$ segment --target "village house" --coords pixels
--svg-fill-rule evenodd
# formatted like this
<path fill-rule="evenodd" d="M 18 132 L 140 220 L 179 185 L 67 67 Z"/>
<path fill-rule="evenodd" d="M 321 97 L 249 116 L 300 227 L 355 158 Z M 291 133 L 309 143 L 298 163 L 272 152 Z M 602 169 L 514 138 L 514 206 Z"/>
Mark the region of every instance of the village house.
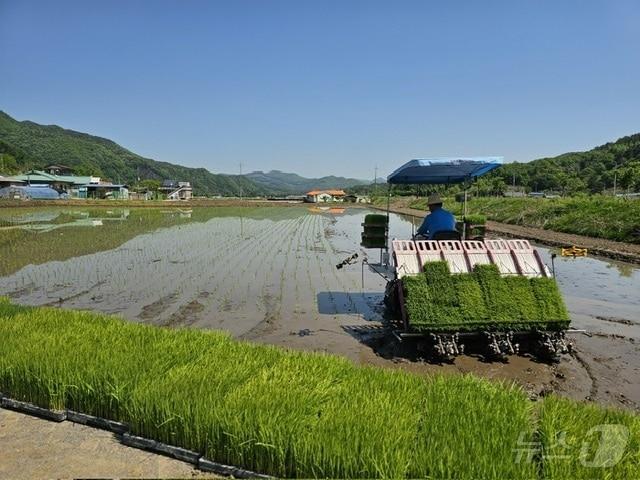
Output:
<path fill-rule="evenodd" d="M 0 176 L 0 188 L 2 188 L 10 186 L 16 186 L 23 185 L 25 182 L 21 180 L 16 179 L 12 177 L 5 177 L 1 175 Z"/>
<path fill-rule="evenodd" d="M 343 190 L 314 190 L 307 193 L 305 197 L 305 201 L 311 203 L 339 202 L 344 201 L 346 194 Z"/>
<path fill-rule="evenodd" d="M 193 195 L 193 190 L 189 182 L 178 182 L 171 180 L 164 180 L 158 190 L 166 196 L 167 200 L 190 200 Z"/>
<path fill-rule="evenodd" d="M 39 170 L 31 170 L 23 174 L 5 178 L 6 182 L 17 182 L 26 187 L 38 186 L 47 187 L 66 197 L 79 198 L 96 198 L 101 199 L 105 198 L 124 199 L 128 199 L 128 186 L 101 181 L 100 177 L 90 176 L 61 175 L 53 174 Z M 56 166 L 49 166 L 50 170 Z"/>
<path fill-rule="evenodd" d="M 43 169 L 43 171 L 52 175 L 66 175 L 73 176 L 74 172 L 72 168 L 64 165 L 49 165 Z"/>

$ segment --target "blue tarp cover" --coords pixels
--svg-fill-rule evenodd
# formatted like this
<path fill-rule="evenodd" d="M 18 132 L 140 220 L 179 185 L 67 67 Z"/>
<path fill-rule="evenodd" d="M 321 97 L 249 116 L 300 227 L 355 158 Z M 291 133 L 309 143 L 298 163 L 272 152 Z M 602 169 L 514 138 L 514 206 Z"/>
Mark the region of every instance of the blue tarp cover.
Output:
<path fill-rule="evenodd" d="M 391 184 L 446 184 L 461 183 L 483 175 L 503 164 L 503 157 L 454 157 L 448 158 L 414 159 L 400 167 L 387 177 L 387 182 Z"/>

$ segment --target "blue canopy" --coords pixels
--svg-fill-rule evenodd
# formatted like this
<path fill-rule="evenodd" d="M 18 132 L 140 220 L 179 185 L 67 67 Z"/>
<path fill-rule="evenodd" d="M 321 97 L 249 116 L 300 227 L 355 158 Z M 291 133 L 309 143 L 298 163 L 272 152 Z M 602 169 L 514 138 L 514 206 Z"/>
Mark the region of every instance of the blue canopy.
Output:
<path fill-rule="evenodd" d="M 462 183 L 483 175 L 503 164 L 503 157 L 468 157 L 464 158 L 454 157 L 448 158 L 414 159 L 400 167 L 387 177 L 387 183 L 392 184 L 447 184 Z"/>

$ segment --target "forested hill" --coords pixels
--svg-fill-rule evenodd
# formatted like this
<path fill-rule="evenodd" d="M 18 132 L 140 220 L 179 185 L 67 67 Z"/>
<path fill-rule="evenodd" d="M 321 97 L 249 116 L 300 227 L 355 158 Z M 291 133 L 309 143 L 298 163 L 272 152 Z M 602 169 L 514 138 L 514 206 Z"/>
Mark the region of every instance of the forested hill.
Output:
<path fill-rule="evenodd" d="M 594 148 L 588 151 L 566 153 L 555 157 L 538 159 L 527 163 L 514 163 L 506 164 L 497 170 L 487 181 L 500 179 L 507 185 L 511 185 L 514 178 L 518 186 L 524 186 L 531 190 L 546 191 L 553 190 L 565 193 L 591 192 L 598 193 L 613 187 L 615 175 L 618 190 L 640 190 L 640 132 Z"/>
<path fill-rule="evenodd" d="M 266 172 L 258 171 L 247 174 L 246 176 L 256 183 L 276 193 L 285 194 L 303 194 L 311 190 L 322 189 L 347 189 L 354 186 L 363 185 L 367 185 L 373 182 L 358 179 L 332 176 L 328 176 L 317 178 L 306 178 L 293 173 L 287 173 L 277 170 Z"/>
<path fill-rule="evenodd" d="M 72 167 L 78 175 L 96 175 L 112 181 L 133 184 L 139 179 L 190 181 L 196 195 L 237 195 L 242 188 L 243 195 L 254 195 L 270 193 L 264 186 L 258 185 L 245 176 L 236 175 L 214 174 L 203 168 L 190 168 L 165 162 L 161 162 L 142 157 L 107 139 L 51 125 L 41 125 L 28 121 L 17 121 L 0 110 L 0 153 L 3 153 L 0 173 L 11 174 L 31 168 L 41 168 L 51 164 L 62 164 Z"/>

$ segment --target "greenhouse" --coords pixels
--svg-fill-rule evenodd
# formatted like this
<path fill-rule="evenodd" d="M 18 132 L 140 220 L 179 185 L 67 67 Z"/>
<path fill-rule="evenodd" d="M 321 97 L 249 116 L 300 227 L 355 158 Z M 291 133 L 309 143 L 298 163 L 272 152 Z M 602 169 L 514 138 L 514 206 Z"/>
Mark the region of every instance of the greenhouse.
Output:
<path fill-rule="evenodd" d="M 61 198 L 60 197 L 59 193 L 55 190 L 46 186 L 11 186 L 0 189 L 0 199 L 31 200 L 48 200 Z"/>

